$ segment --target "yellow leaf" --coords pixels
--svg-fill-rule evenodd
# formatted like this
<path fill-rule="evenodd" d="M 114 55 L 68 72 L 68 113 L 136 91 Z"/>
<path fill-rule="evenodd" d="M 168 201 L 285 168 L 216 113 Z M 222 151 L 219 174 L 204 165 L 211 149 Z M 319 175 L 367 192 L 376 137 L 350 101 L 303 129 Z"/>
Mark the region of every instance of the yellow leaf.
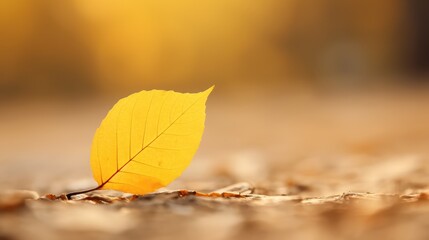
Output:
<path fill-rule="evenodd" d="M 112 108 L 95 133 L 91 151 L 91 166 L 94 178 L 100 186 L 96 189 L 112 189 L 137 194 L 144 194 L 165 186 L 181 175 L 192 159 L 200 143 L 204 128 L 205 116 L 205 103 L 213 87 L 203 92 L 197 93 L 179 93 L 171 91 L 153 90 L 136 93 L 122 99 Z"/>

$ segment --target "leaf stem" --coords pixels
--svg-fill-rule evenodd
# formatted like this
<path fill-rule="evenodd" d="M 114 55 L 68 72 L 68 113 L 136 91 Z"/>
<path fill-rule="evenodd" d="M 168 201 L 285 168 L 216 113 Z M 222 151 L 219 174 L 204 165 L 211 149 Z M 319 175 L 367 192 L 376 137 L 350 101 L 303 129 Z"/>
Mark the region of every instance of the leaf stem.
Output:
<path fill-rule="evenodd" d="M 86 193 L 93 191 L 98 190 L 104 185 L 99 185 L 101 186 L 98 186 L 94 188 L 87 190 L 85 190 L 73 192 L 66 194 L 67 201 L 68 200 L 69 200 L 72 198 L 70 197 L 76 195 Z"/>

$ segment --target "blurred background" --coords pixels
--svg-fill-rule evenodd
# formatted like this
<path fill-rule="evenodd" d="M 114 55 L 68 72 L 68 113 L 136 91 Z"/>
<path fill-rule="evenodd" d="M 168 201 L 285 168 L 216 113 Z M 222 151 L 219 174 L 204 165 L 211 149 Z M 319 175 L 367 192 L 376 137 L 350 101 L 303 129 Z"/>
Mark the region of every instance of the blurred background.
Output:
<path fill-rule="evenodd" d="M 169 89 L 188 92 L 201 91 L 215 84 L 216 88 L 208 102 L 207 129 L 200 149 L 188 172 L 171 187 L 208 189 L 237 181 L 249 181 L 274 193 L 293 193 L 293 182 L 316 186 L 306 188 L 308 194 L 327 194 L 350 190 L 377 191 L 404 191 L 414 185 L 426 187 L 429 134 L 429 96 L 427 86 L 429 82 L 429 5 L 427 1 L 413 0 L 344 1 L 338 0 L 290 1 L 272 0 L 250 2 L 246 0 L 191 1 L 93 1 L 15 0 L 0 2 L 0 188 L 27 188 L 45 192 L 60 192 L 93 184 L 88 162 L 92 135 L 107 111 L 119 98 L 144 89 Z M 379 176 L 380 169 L 391 169 L 390 175 Z M 409 180 L 410 173 L 420 174 L 416 180 Z M 405 184 L 402 176 L 408 176 Z M 387 177 L 390 185 L 383 182 Z"/>
<path fill-rule="evenodd" d="M 427 80 L 423 76 L 428 73 L 429 56 L 428 3 L 418 0 L 343 1 L 337 0 L 319 0 L 309 3 L 296 0 L 285 1 L 273 0 L 251 3 L 244 0 L 226 1 L 128 1 L 124 3 L 109 0 L 104 2 L 75 0 L 66 2 L 17 0 L 0 2 L 0 15 L 1 52 L 0 59 L 0 89 L 2 98 L 40 95 L 44 96 L 126 92 L 150 88 L 167 88 L 197 90 L 216 83 L 222 91 L 234 86 L 253 85 L 269 86 L 276 83 L 288 89 L 298 87 L 324 87 L 363 86 L 400 81 L 407 83 Z"/>

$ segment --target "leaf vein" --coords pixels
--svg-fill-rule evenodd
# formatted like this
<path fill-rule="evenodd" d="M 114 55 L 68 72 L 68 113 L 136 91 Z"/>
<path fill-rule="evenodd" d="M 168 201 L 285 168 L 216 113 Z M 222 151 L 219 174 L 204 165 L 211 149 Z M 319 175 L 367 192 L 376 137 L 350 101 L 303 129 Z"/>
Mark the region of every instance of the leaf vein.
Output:
<path fill-rule="evenodd" d="M 132 109 L 130 119 L 131 117 L 130 124 L 130 131 L 129 136 L 130 134 L 129 145 L 129 158 L 131 158 L 132 150 L 132 133 L 133 117 L 134 113 L 136 105 L 137 105 L 138 98 L 138 94 L 137 96 Z"/>
<path fill-rule="evenodd" d="M 167 150 L 176 151 L 180 151 L 190 149 L 188 148 L 167 148 L 152 146 L 147 146 L 147 148 L 162 150 Z"/>
<path fill-rule="evenodd" d="M 156 135 L 158 135 L 159 131 L 159 125 L 160 121 L 163 108 L 165 103 L 167 99 L 170 94 L 169 90 L 166 94 L 166 95 L 163 100 L 162 105 L 161 105 L 158 117 L 157 126 L 157 131 Z"/>
<path fill-rule="evenodd" d="M 148 109 L 146 116 L 145 125 L 144 131 L 143 133 L 142 148 L 144 148 L 145 137 L 146 133 L 147 126 L 148 124 L 147 125 L 148 115 L 149 115 L 152 104 L 153 98 L 154 93 L 152 93 L 151 98 Z"/>
<path fill-rule="evenodd" d="M 130 161 L 141 164 L 147 166 L 152 167 L 157 169 L 168 170 L 176 170 L 181 169 L 181 167 L 173 168 L 167 168 L 159 166 L 152 165 L 147 163 L 141 162 L 133 159 L 133 160 Z"/>
<path fill-rule="evenodd" d="M 118 171 L 119 159 L 119 143 L 118 134 L 119 122 L 119 118 L 126 102 L 129 99 L 124 99 L 122 105 L 120 107 L 118 114 L 116 118 L 116 127 L 115 131 L 116 139 L 116 171 Z"/>

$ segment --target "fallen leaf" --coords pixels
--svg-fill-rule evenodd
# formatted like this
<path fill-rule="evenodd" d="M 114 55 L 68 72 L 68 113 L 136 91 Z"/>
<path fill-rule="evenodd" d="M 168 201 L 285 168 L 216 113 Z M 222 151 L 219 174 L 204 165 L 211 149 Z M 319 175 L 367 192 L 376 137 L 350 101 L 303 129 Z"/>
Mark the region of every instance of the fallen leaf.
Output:
<path fill-rule="evenodd" d="M 205 103 L 213 88 L 212 87 L 203 92 L 197 93 L 181 93 L 159 90 L 143 91 L 129 96 L 120 100 L 110 111 L 97 130 L 95 134 L 92 146 L 90 162 L 94 178 L 99 185 L 96 189 L 104 189 L 117 190 L 137 194 L 144 194 L 165 186 L 181 175 L 192 159 L 200 143 L 204 128 L 205 116 Z"/>

